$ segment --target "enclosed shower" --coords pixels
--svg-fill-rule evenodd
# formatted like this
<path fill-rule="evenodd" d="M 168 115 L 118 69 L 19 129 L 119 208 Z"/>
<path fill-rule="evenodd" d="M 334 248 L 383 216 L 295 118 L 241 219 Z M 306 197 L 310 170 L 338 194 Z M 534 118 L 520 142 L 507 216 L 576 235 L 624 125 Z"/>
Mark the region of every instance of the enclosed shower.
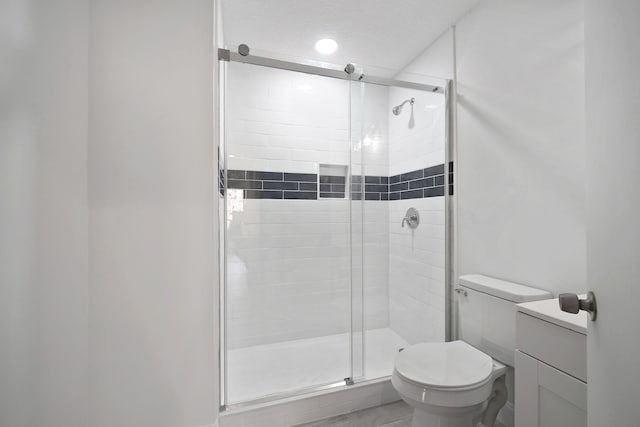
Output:
<path fill-rule="evenodd" d="M 369 76 L 356 65 L 328 68 L 289 62 L 220 50 L 220 112 L 221 146 L 219 154 L 222 246 L 221 251 L 221 335 L 223 402 L 227 405 L 263 401 L 330 387 L 345 386 L 390 376 L 396 353 L 410 343 L 446 340 L 450 316 L 448 308 L 449 199 L 453 191 L 449 139 L 448 80 L 419 82 Z"/>

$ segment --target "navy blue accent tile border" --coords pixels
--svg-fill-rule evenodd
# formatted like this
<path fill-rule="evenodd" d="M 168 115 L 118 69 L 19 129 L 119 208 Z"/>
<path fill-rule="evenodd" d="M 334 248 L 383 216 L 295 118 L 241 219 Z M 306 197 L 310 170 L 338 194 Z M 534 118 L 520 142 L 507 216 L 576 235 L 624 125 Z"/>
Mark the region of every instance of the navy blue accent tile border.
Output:
<path fill-rule="evenodd" d="M 289 173 L 285 172 L 284 175 L 284 181 L 288 181 L 309 182 L 317 182 L 318 180 L 318 175 L 316 174 L 298 173 Z"/>
<path fill-rule="evenodd" d="M 422 170 L 418 170 L 402 174 L 401 173 L 400 180 L 401 181 L 408 181 L 421 178 L 425 175 L 423 175 L 423 170 L 421 169 Z"/>
<path fill-rule="evenodd" d="M 345 177 L 343 176 L 338 176 L 320 175 L 320 183 L 339 184 L 345 184 Z"/>
<path fill-rule="evenodd" d="M 227 172 L 228 178 L 225 183 L 225 188 L 232 189 L 240 189 L 244 190 L 243 196 L 247 199 L 317 199 L 317 188 L 318 174 L 304 174 L 279 172 L 229 170 Z M 223 171 L 220 176 L 224 176 Z"/>
<path fill-rule="evenodd" d="M 250 199 L 314 200 L 327 198 L 340 199 L 348 198 L 346 178 L 342 176 L 322 175 L 304 173 L 228 170 L 226 175 L 221 169 L 219 191 L 224 196 L 225 189 L 243 189 L 245 198 Z M 454 194 L 454 164 L 450 162 L 446 171 L 443 164 L 391 176 L 355 175 L 351 177 L 351 190 L 350 195 L 352 200 L 368 200 L 387 201 L 444 196 L 448 187 L 450 196 Z"/>
<path fill-rule="evenodd" d="M 319 180 L 320 193 L 319 198 L 335 198 L 344 199 L 345 197 L 346 178 L 344 176 L 320 175 Z"/>
<path fill-rule="evenodd" d="M 263 184 L 263 189 L 288 190 L 295 190 L 295 191 L 299 190 L 299 182 L 279 181 L 263 181 L 262 186 Z M 315 189 L 315 183 L 314 185 L 314 191 Z"/>
<path fill-rule="evenodd" d="M 263 181 L 244 180 L 230 179 L 228 181 L 228 187 L 234 189 L 262 189 Z"/>
<path fill-rule="evenodd" d="M 362 194 L 364 191 L 364 200 L 389 200 L 389 177 L 385 176 L 378 176 L 368 175 L 364 176 L 360 175 L 354 175 L 352 178 L 352 200 L 362 200 Z"/>
<path fill-rule="evenodd" d="M 283 191 L 275 191 L 253 190 L 244 190 L 244 198 L 249 199 L 283 199 Z"/>
<path fill-rule="evenodd" d="M 443 196 L 445 192 L 445 164 L 441 164 L 430 167 L 403 173 L 389 177 L 389 200 L 399 200 Z M 453 162 L 449 163 L 449 182 L 452 183 Z M 452 190 L 449 191 L 452 195 Z"/>
<path fill-rule="evenodd" d="M 223 169 L 220 169 L 219 172 L 219 192 L 220 196 L 224 197 L 225 193 L 225 173 Z"/>
<path fill-rule="evenodd" d="M 246 171 L 246 180 L 260 180 L 279 181 L 283 181 L 283 172 L 274 172 L 252 171 Z"/>
<path fill-rule="evenodd" d="M 345 193 L 343 192 L 322 192 L 321 190 L 320 194 L 320 198 L 335 198 L 344 199 L 345 197 Z"/>
<path fill-rule="evenodd" d="M 366 184 L 365 187 L 365 192 L 368 193 L 381 193 L 388 192 L 388 185 L 382 184 Z"/>
<path fill-rule="evenodd" d="M 284 194 L 284 199 L 317 199 L 317 192 L 313 192 L 293 191 L 285 191 Z"/>
<path fill-rule="evenodd" d="M 436 187 L 428 188 L 424 189 L 424 197 L 431 197 L 444 196 L 444 187 L 442 186 L 438 186 L 440 187 Z"/>
<path fill-rule="evenodd" d="M 408 182 L 397 182 L 399 183 L 391 184 L 390 183 L 389 190 L 391 192 L 396 192 L 401 191 L 408 190 Z"/>
<path fill-rule="evenodd" d="M 246 173 L 245 171 L 237 170 L 228 170 L 227 173 L 229 179 L 242 179 L 242 180 L 246 179 Z"/>
<path fill-rule="evenodd" d="M 401 192 L 400 195 L 402 200 L 407 199 L 423 198 L 424 194 L 424 192 L 421 188 L 417 190 L 413 190 Z"/>
<path fill-rule="evenodd" d="M 451 161 L 449 163 L 448 174 L 449 180 L 448 178 L 449 190 L 449 195 L 454 195 L 454 163 L 455 162 Z"/>
<path fill-rule="evenodd" d="M 365 176 L 365 184 L 380 184 L 381 178 L 380 176 Z"/>

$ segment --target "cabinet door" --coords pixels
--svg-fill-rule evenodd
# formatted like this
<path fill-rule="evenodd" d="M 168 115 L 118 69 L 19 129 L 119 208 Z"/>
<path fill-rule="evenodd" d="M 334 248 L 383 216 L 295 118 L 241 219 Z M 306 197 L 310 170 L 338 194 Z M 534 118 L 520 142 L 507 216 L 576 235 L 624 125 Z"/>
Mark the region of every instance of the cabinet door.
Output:
<path fill-rule="evenodd" d="M 587 423 L 587 384 L 569 375 L 516 350 L 515 367 L 515 409 L 516 427 L 585 427 Z"/>

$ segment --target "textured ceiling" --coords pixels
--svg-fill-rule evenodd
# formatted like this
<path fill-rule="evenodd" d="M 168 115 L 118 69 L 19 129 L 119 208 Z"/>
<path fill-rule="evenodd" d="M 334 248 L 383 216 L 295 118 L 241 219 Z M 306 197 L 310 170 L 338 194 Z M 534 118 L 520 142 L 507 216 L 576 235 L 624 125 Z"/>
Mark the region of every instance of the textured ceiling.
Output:
<path fill-rule="evenodd" d="M 222 13 L 225 42 L 230 48 L 242 43 L 248 44 L 254 53 L 269 54 L 283 58 L 294 58 L 338 64 L 355 63 L 388 75 L 393 75 L 407 64 L 463 15 L 481 0 L 239 0 L 222 0 Z M 338 52 L 327 56 L 317 53 L 314 48 L 315 41 L 322 38 L 334 38 L 339 44 Z"/>

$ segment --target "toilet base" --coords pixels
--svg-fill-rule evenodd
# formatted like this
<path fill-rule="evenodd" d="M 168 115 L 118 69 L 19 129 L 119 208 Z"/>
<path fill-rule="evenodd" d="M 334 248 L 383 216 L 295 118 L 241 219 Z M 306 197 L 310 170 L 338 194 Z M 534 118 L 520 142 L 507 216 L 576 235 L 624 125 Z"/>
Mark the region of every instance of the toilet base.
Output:
<path fill-rule="evenodd" d="M 438 415 L 420 410 L 421 409 L 414 408 L 412 427 L 476 427 L 480 420 L 482 412 L 479 412 L 470 414 L 470 413 L 455 417 Z"/>

